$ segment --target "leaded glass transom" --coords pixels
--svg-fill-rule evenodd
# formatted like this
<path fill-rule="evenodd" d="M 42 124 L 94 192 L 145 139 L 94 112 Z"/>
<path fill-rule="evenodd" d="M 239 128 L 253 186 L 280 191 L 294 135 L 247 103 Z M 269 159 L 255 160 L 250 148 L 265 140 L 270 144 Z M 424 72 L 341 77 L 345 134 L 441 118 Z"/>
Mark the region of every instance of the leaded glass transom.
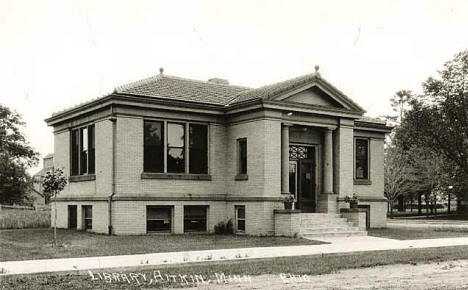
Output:
<path fill-rule="evenodd" d="M 296 160 L 309 159 L 313 159 L 314 156 L 312 156 L 313 152 L 314 151 L 310 149 L 312 148 L 307 146 L 294 145 L 290 145 L 289 150 L 289 158 L 292 159 Z"/>

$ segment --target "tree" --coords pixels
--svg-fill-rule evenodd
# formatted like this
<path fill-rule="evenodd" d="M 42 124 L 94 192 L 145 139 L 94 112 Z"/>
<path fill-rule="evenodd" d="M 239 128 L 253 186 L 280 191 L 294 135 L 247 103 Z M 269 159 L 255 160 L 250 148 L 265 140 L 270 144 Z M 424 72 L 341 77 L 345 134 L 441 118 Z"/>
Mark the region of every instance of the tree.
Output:
<path fill-rule="evenodd" d="M 445 164 L 446 160 L 443 156 L 427 148 L 413 147 L 407 152 L 410 157 L 410 163 L 413 169 L 413 175 L 416 182 L 417 180 L 417 190 L 420 192 L 424 192 L 426 204 L 426 209 L 430 208 L 431 213 L 436 213 L 437 203 L 441 201 L 446 193 L 447 181 L 447 174 Z"/>
<path fill-rule="evenodd" d="M 385 188 L 384 193 L 390 205 L 390 218 L 393 218 L 393 209 L 395 201 L 400 196 L 412 192 L 416 189 L 417 183 L 414 182 L 413 175 L 414 177 L 413 170 L 409 163 L 409 156 L 399 148 L 394 146 L 389 146 L 385 148 L 384 179 L 384 186 Z"/>
<path fill-rule="evenodd" d="M 393 111 L 397 113 L 399 115 L 395 116 L 390 116 L 389 118 L 394 120 L 397 124 L 401 124 L 401 122 L 404 118 L 405 114 L 410 108 L 410 101 L 412 100 L 413 96 L 412 92 L 409 90 L 401 90 L 396 93 L 394 97 L 390 98 L 391 108 L 392 106 Z"/>
<path fill-rule="evenodd" d="M 462 181 L 467 179 L 468 173 L 468 50 L 458 54 L 450 61 L 445 64 L 439 78 L 429 78 L 423 85 L 423 94 L 410 100 L 411 109 L 406 112 L 402 125 L 403 130 L 395 134 L 406 135 L 398 137 L 404 147 L 417 146 L 425 148 L 442 156 L 450 164 L 449 166 L 456 169 L 456 176 L 453 180 L 460 180 L 459 188 L 461 192 L 468 192 L 467 183 Z"/>
<path fill-rule="evenodd" d="M 42 182 L 43 190 L 44 194 L 49 197 L 54 196 L 54 245 L 56 245 L 57 239 L 56 227 L 57 221 L 57 204 L 56 202 L 57 194 L 64 189 L 67 183 L 67 179 L 62 169 L 58 168 L 59 169 L 52 170 L 52 172 L 47 172 L 43 179 L 43 184 Z"/>
<path fill-rule="evenodd" d="M 32 166 L 37 164 L 38 160 L 38 154 L 30 147 L 21 131 L 24 124 L 19 114 L 11 110 L 7 107 L 0 105 L 0 203 L 21 203 L 25 196 L 27 186 L 31 180 L 27 173 L 27 169 Z"/>

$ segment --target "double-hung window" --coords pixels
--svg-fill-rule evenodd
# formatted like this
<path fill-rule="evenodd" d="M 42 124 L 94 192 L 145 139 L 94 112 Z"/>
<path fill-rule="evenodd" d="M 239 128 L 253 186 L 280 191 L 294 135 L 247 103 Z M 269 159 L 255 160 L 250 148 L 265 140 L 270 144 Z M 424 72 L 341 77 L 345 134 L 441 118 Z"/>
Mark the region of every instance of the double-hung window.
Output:
<path fill-rule="evenodd" d="M 167 163 L 167 172 L 172 173 L 184 173 L 185 171 L 185 124 L 175 123 L 169 123 L 168 121 L 167 126 Z"/>
<path fill-rule="evenodd" d="M 144 172 L 151 173 L 177 173 L 208 174 L 208 126 L 204 124 L 186 122 L 154 121 L 148 120 L 144 122 Z"/>
<path fill-rule="evenodd" d="M 369 180 L 369 139 L 363 138 L 355 138 L 355 180 Z"/>
<path fill-rule="evenodd" d="M 95 129 L 94 125 L 89 125 L 84 127 L 79 128 L 71 130 L 71 175 L 73 176 L 89 174 L 95 174 Z"/>

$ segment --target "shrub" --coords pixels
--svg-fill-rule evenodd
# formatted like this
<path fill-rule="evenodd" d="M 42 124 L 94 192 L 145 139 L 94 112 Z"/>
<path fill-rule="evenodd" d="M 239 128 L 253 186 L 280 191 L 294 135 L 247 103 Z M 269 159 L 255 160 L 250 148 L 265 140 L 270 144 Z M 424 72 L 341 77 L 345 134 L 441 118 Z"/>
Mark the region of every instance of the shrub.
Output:
<path fill-rule="evenodd" d="M 227 222 L 220 221 L 214 228 L 215 234 L 222 235 L 233 234 L 234 231 L 233 226 L 232 220 L 231 219 Z"/>

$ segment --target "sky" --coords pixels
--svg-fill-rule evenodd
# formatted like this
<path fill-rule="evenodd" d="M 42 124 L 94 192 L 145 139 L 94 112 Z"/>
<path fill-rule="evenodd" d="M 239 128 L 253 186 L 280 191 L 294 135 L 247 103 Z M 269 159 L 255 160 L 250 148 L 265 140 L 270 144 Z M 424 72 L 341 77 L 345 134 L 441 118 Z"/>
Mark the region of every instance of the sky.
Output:
<path fill-rule="evenodd" d="M 454 54 L 468 48 L 468 1 L 329 1 L 241 1 L 168 1 L 30 0 L 0 0 L 0 104 L 8 106 L 21 114 L 26 124 L 24 132 L 31 145 L 43 156 L 53 151 L 53 133 L 43 120 L 53 113 L 109 93 L 117 86 L 158 74 L 160 66 L 164 68 L 165 74 L 204 80 L 214 77 L 228 79 L 231 84 L 256 87 L 314 72 L 314 65 L 320 65 L 320 74 L 367 110 L 366 115 L 374 117 L 391 114 L 389 100 L 398 90 L 405 89 L 420 93 L 422 81 L 436 74 Z"/>

